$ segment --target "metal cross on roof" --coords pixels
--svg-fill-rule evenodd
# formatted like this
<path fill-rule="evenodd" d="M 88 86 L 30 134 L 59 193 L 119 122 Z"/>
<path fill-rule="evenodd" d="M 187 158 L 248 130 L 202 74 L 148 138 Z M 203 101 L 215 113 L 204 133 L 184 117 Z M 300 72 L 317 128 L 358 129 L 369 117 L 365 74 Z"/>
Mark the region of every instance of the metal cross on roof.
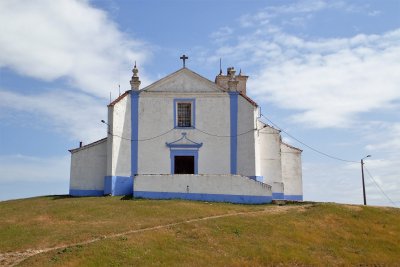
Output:
<path fill-rule="evenodd" d="M 183 60 L 183 68 L 185 68 L 185 60 L 189 58 L 184 54 L 179 58 L 182 60 Z"/>

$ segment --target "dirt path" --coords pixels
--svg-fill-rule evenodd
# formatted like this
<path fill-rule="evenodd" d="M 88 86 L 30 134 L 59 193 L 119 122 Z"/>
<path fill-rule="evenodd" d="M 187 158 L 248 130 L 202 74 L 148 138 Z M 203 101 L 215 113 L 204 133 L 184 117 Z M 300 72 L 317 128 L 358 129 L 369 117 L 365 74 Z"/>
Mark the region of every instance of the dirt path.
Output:
<path fill-rule="evenodd" d="M 167 224 L 150 227 L 146 228 L 131 230 L 119 233 L 107 235 L 99 237 L 76 243 L 47 248 L 37 249 L 30 249 L 23 251 L 16 252 L 0 253 L 0 266 L 9 267 L 14 266 L 23 261 L 33 256 L 38 254 L 65 248 L 72 247 L 80 245 L 85 245 L 89 244 L 106 239 L 118 237 L 131 234 L 157 230 L 175 226 L 183 224 L 209 220 L 227 217 L 252 214 L 265 213 L 273 214 L 282 213 L 291 210 L 295 209 L 300 211 L 304 211 L 306 207 L 311 205 L 303 205 L 301 206 L 274 206 L 263 209 L 265 210 L 246 212 L 241 212 L 224 214 L 199 218 L 191 219 L 174 223 Z"/>

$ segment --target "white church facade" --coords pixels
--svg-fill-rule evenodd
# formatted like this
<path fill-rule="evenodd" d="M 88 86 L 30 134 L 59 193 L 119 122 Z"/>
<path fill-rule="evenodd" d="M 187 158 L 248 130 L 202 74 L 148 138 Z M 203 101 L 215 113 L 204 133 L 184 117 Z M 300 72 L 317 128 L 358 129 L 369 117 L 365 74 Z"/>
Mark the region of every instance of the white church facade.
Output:
<path fill-rule="evenodd" d="M 301 150 L 284 143 L 278 130 L 262 122 L 260 116 L 260 107 L 246 95 L 247 76 L 236 74 L 234 68 L 228 68 L 226 75 L 220 73 L 213 82 L 184 67 L 146 87 L 141 90 L 137 69 L 135 65 L 131 82 L 131 88 L 108 105 L 107 137 L 93 143 L 71 150 L 70 196 L 132 195 L 136 198 L 165 199 L 175 198 L 208 201 L 218 201 L 238 203 L 268 203 L 275 199 L 281 199 L 301 201 L 303 197 L 302 182 Z"/>

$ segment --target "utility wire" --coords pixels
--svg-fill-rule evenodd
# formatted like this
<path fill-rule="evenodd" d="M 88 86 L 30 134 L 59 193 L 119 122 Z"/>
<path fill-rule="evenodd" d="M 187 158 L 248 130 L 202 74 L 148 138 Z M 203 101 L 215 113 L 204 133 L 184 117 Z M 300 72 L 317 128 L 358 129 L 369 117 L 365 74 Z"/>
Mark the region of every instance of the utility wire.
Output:
<path fill-rule="evenodd" d="M 399 206 L 389 197 L 379 185 L 368 170 L 364 165 L 364 168 L 369 176 L 376 186 L 382 193 L 391 203 L 397 207 Z"/>
<path fill-rule="evenodd" d="M 134 139 L 128 138 L 108 132 L 110 134 L 113 136 L 119 137 L 120 138 L 124 140 L 131 141 L 147 141 L 155 139 L 164 135 L 172 131 L 173 130 L 175 129 L 173 128 L 169 130 L 156 136 L 150 137 L 151 138 L 141 139 Z"/>
<path fill-rule="evenodd" d="M 277 125 L 268 118 L 262 114 L 260 115 L 263 117 L 274 126 L 279 130 L 283 132 L 290 137 L 315 152 L 330 158 L 333 159 L 340 161 L 354 163 L 359 163 L 358 161 L 348 160 L 336 157 L 323 152 L 312 147 L 303 142 L 296 138 L 292 135 Z"/>
<path fill-rule="evenodd" d="M 115 134 L 111 133 L 113 132 L 109 132 L 107 133 L 113 136 L 118 137 L 124 140 L 131 141 L 139 141 L 137 142 L 143 141 L 147 141 L 152 140 L 167 134 L 172 131 L 176 129 L 177 128 L 173 128 L 169 130 L 160 134 L 159 135 L 144 139 L 134 139 L 128 138 Z M 226 138 L 235 137 L 241 136 L 257 130 L 261 130 L 262 129 L 266 127 L 264 127 L 260 129 L 252 129 L 248 131 L 235 135 L 218 135 L 210 133 L 207 132 L 197 128 L 193 128 L 196 130 L 205 134 L 216 137 L 222 137 Z"/>
<path fill-rule="evenodd" d="M 197 130 L 205 134 L 216 137 L 236 137 L 247 134 L 248 133 L 258 130 L 260 130 L 263 128 L 259 129 L 252 129 L 248 131 L 235 135 L 218 135 L 209 133 L 202 130 L 198 128 L 194 128 Z"/>

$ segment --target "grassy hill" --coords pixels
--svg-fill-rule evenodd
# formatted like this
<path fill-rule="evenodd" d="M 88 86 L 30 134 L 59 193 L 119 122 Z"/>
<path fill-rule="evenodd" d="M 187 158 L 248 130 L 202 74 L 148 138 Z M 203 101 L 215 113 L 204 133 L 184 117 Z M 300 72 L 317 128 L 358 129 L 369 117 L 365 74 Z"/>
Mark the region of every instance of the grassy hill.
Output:
<path fill-rule="evenodd" d="M 28 199 L 0 202 L 0 266 L 16 265 L 21 266 L 266 266 L 336 266 L 340 265 L 373 266 L 400 266 L 400 209 L 330 204 L 308 203 L 282 206 L 270 205 L 238 205 L 223 203 L 211 203 L 174 200 L 166 201 L 142 200 L 125 200 L 118 197 L 78 198 L 71 198 L 63 196 L 50 196 Z"/>

